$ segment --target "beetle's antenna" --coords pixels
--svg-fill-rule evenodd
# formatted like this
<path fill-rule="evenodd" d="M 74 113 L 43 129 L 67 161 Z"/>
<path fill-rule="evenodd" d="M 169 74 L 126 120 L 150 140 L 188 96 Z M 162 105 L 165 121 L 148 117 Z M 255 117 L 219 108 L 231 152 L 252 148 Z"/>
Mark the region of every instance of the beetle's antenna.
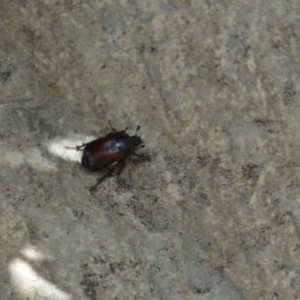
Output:
<path fill-rule="evenodd" d="M 135 136 L 137 136 L 138 129 L 139 131 L 141 127 L 138 125 L 137 127 Z"/>

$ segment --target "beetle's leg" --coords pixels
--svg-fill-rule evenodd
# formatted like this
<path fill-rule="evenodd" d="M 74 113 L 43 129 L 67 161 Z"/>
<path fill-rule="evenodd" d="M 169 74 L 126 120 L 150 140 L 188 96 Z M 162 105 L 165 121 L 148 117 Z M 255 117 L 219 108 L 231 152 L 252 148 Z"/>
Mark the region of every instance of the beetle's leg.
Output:
<path fill-rule="evenodd" d="M 117 179 L 123 170 L 125 165 L 125 162 L 121 163 L 121 166 L 117 174 Z"/>
<path fill-rule="evenodd" d="M 88 144 L 89 143 L 85 143 L 79 146 L 71 147 L 72 146 L 67 146 L 64 148 L 68 149 L 75 150 L 79 151 L 80 150 Z"/>
<path fill-rule="evenodd" d="M 109 121 L 109 125 L 112 131 L 117 132 L 117 130 L 116 129 L 112 127 L 110 120 Z M 124 129 L 123 132 L 126 132 L 129 127 L 126 127 L 125 131 Z"/>
<path fill-rule="evenodd" d="M 143 155 L 135 153 L 132 153 L 133 155 L 139 157 L 147 159 L 150 161 L 150 156 Z"/>
<path fill-rule="evenodd" d="M 79 146 L 76 146 L 76 149 L 77 151 L 82 149 L 83 148 L 87 145 L 89 144 L 87 143 L 85 143 Z"/>
<path fill-rule="evenodd" d="M 105 175 L 100 178 L 96 179 L 98 180 L 96 184 L 93 186 L 88 189 L 91 191 L 91 192 L 95 190 L 98 185 L 107 177 L 110 177 L 111 176 L 113 172 L 113 168 L 111 168 Z"/>
<path fill-rule="evenodd" d="M 117 174 L 117 178 L 118 186 L 116 190 L 118 190 L 121 186 L 122 184 L 119 178 L 119 176 L 122 172 L 124 168 L 125 164 L 125 162 L 123 162 L 122 161 L 121 166 Z"/>
<path fill-rule="evenodd" d="M 111 122 L 109 119 L 108 123 L 109 121 L 109 125 L 112 131 L 117 132 L 117 130 L 116 129 L 112 127 Z"/>

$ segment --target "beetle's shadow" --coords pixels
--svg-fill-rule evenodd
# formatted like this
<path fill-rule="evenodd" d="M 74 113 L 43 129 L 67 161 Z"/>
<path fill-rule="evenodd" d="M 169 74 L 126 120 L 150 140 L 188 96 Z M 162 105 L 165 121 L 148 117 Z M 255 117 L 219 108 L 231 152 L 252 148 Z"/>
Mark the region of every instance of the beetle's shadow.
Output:
<path fill-rule="evenodd" d="M 132 177 L 131 176 L 131 172 L 126 172 L 126 170 L 131 170 L 135 168 L 133 168 L 146 161 L 151 161 L 151 160 L 150 156 L 136 156 L 136 158 L 130 158 L 124 165 L 120 164 L 115 165 L 115 166 L 110 169 L 102 170 L 104 171 L 97 172 L 97 174 L 101 174 L 97 181 L 94 185 L 87 187 L 89 190 L 91 194 L 93 194 L 98 191 L 98 190 L 103 183 L 111 178 L 115 180 L 116 190 L 116 191 L 123 190 L 131 190 L 134 186 Z"/>

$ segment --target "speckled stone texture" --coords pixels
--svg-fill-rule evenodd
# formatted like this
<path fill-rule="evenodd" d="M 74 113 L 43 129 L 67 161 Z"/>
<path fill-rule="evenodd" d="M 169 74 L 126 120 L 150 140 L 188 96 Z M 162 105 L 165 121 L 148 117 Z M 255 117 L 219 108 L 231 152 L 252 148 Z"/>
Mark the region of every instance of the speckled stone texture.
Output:
<path fill-rule="evenodd" d="M 0 157 L 1 170 L 0 193 L 0 300 L 84 300 L 129 299 L 144 300 L 215 299 L 219 300 L 260 299 L 300 299 L 300 163 L 299 159 L 300 139 L 300 5 L 296 0 L 236 1 L 171 1 L 86 1 L 78 0 L 52 1 L 4 1 L 0 2 L 0 121 Z M 118 184 L 114 176 L 104 181 L 94 193 L 88 190 L 103 173 L 95 174 L 83 169 L 79 162 L 80 153 L 64 147 L 78 145 L 109 132 L 108 119 L 118 130 L 129 126 L 128 132 L 133 135 L 137 124 L 141 125 L 140 134 L 146 146 L 137 152 L 151 155 L 151 162 L 130 158 Z"/>

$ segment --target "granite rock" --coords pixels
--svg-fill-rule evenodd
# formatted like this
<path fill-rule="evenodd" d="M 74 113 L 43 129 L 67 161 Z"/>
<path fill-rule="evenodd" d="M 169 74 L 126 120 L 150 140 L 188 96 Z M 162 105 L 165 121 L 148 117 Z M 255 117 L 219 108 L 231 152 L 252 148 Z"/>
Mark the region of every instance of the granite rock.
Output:
<path fill-rule="evenodd" d="M 1 145 L 0 218 L 0 298 L 4 300 L 147 299 L 300 299 L 299 224 L 300 220 L 299 155 L 300 142 L 299 131 L 300 47 L 299 43 L 300 9 L 296 1 L 176 1 L 92 1 L 70 0 L 58 2 L 2 1 L 0 13 L 0 88 Z M 93 194 L 88 189 L 100 175 L 86 171 L 80 164 L 80 153 L 66 148 L 84 143 L 109 132 L 108 119 L 118 130 L 129 126 L 128 132 L 134 134 L 137 123 L 141 126 L 140 134 L 146 146 L 137 152 L 151 155 L 151 163 L 129 158 L 119 184 L 114 176 L 103 182 Z"/>

